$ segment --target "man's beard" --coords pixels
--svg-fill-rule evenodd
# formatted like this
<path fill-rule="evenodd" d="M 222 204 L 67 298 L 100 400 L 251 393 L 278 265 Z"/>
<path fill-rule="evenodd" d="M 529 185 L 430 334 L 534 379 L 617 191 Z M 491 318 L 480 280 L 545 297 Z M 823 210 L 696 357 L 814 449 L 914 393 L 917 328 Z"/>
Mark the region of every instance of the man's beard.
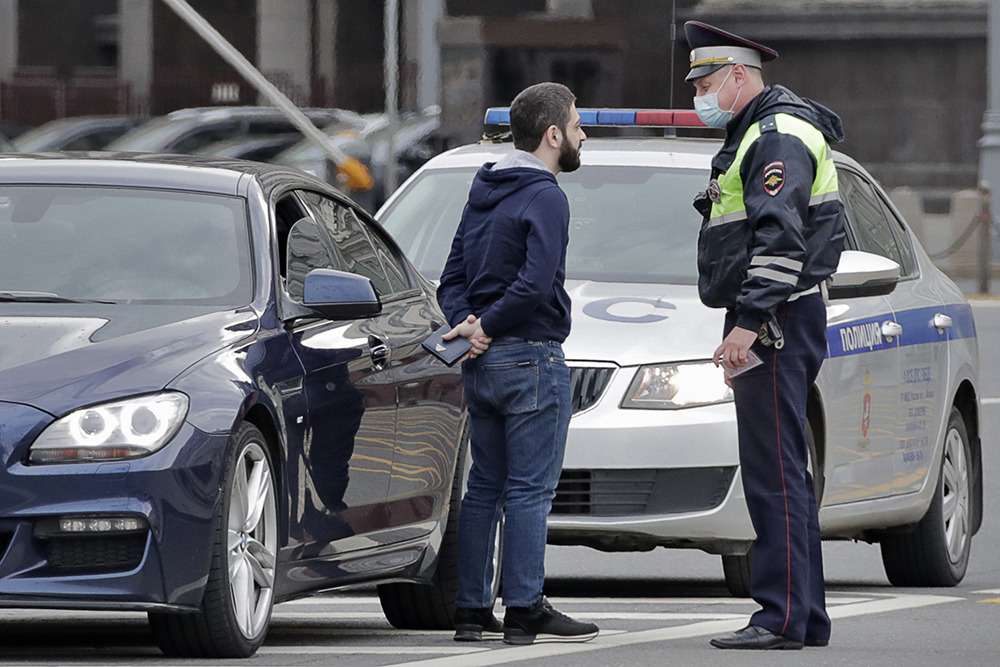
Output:
<path fill-rule="evenodd" d="M 560 152 L 558 162 L 559 167 L 562 172 L 572 172 L 579 168 L 581 164 L 580 151 L 580 147 L 574 148 L 570 143 L 564 133 L 560 148 Z"/>

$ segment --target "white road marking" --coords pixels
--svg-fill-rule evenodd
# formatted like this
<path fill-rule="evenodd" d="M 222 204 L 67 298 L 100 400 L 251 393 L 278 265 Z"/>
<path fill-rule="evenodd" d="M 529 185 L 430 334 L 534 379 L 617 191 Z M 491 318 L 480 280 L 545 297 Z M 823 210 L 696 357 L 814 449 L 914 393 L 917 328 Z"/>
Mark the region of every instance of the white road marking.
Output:
<path fill-rule="evenodd" d="M 546 644 L 535 646 L 521 647 L 475 654 L 398 663 L 392 667 L 482 667 L 601 650 L 609 648 L 678 639 L 698 637 L 733 631 L 743 627 L 745 620 L 717 620 L 672 627 L 628 633 L 610 637 L 601 636 L 591 642 L 583 644 Z M 831 618 L 842 618 L 922 607 L 965 600 L 964 598 L 926 595 L 899 595 L 889 599 L 882 599 L 850 605 L 837 606 L 829 610 Z"/>
<path fill-rule="evenodd" d="M 980 398 L 980 405 L 991 405 L 1000 404 L 1000 397 L 989 397 L 987 398 Z"/>
<path fill-rule="evenodd" d="M 749 598 L 707 598 L 691 597 L 683 598 L 657 597 L 653 598 L 599 597 L 555 597 L 547 599 L 554 605 L 648 605 L 703 605 L 707 606 L 728 605 L 756 606 L 756 602 Z M 296 600 L 279 604 L 275 609 L 278 611 L 294 607 L 347 605 L 366 606 L 379 606 L 379 601 L 377 597 L 368 598 L 316 597 Z M 848 604 L 871 600 L 873 596 L 865 594 L 865 596 L 849 597 L 828 596 L 827 603 L 831 605 Z M 499 604 L 497 609 L 503 609 Z"/>
<path fill-rule="evenodd" d="M 623 620 L 695 620 L 718 619 L 741 619 L 746 618 L 748 614 L 685 612 L 625 612 L 603 611 L 572 612 L 573 617 L 582 619 Z M 333 620 L 385 620 L 383 612 L 345 611 L 287 612 L 283 613 L 276 609 L 272 617 L 285 622 L 308 623 L 321 623 Z"/>
<path fill-rule="evenodd" d="M 974 591 L 973 594 L 982 595 L 1000 595 L 1000 588 L 996 589 L 987 589 Z"/>

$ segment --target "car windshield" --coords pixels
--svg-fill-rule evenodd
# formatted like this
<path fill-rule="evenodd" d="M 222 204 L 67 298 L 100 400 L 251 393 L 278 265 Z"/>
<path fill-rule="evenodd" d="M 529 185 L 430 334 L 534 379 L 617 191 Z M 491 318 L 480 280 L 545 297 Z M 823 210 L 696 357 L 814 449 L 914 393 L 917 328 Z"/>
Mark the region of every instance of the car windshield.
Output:
<path fill-rule="evenodd" d="M 178 135 L 190 128 L 190 123 L 173 119 L 167 116 L 151 120 L 128 132 L 108 145 L 104 150 L 111 151 L 139 152 L 164 150 Z"/>
<path fill-rule="evenodd" d="M 696 247 L 700 219 L 691 204 L 696 194 L 705 187 L 708 176 L 705 170 L 585 165 L 579 171 L 559 175 L 558 179 L 570 202 L 570 238 L 566 264 L 567 278 L 605 282 L 697 284 Z M 419 270 L 429 279 L 439 279 L 465 204 L 476 168 L 429 169 L 417 177 L 380 216 L 380 221 Z"/>
<path fill-rule="evenodd" d="M 49 186 L 0 186 L 0 292 L 29 301 L 31 293 L 76 300 L 93 300 L 131 303 L 242 306 L 251 300 L 251 267 L 245 200 L 229 196 L 123 188 Z"/>

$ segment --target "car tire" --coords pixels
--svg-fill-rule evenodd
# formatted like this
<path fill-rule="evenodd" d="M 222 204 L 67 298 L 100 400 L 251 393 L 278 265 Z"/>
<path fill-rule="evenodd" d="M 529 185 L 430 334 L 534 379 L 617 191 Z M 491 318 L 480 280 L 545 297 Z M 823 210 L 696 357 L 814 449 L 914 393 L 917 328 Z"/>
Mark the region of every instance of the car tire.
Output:
<path fill-rule="evenodd" d="M 277 541 L 277 501 L 273 466 L 264 435 L 253 425 L 244 422 L 234 435 L 228 452 L 223 482 L 223 497 L 215 516 L 216 526 L 207 581 L 199 611 L 194 613 L 172 613 L 150 612 L 148 616 L 153 635 L 163 653 L 172 657 L 201 658 L 246 658 L 254 654 L 265 639 L 273 606 L 273 590 Z"/>
<path fill-rule="evenodd" d="M 447 630 L 453 628 L 456 598 L 458 593 L 458 531 L 461 502 L 467 482 L 471 461 L 468 436 L 464 436 L 460 449 L 453 481 L 447 523 L 432 584 L 396 583 L 380 585 L 377 589 L 383 611 L 390 624 L 397 629 L 420 630 Z M 494 555 L 494 578 L 493 595 L 495 600 L 499 592 L 502 547 L 503 525 L 502 519 L 497 532 Z"/>
<path fill-rule="evenodd" d="M 745 555 L 726 555 L 722 556 L 724 578 L 729 594 L 736 597 L 750 597 L 751 593 L 750 583 L 751 579 L 752 547 Z M 814 493 L 818 504 L 821 503 L 825 485 L 825 477 L 819 461 L 815 439 L 811 422 L 807 421 L 805 433 L 809 457 L 809 471 L 812 476 Z"/>
<path fill-rule="evenodd" d="M 880 544 L 883 562 L 888 579 L 894 586 L 909 587 L 949 587 L 957 585 L 965 576 L 971 550 L 972 482 L 972 465 L 970 441 L 963 417 L 956 408 L 952 408 L 947 427 L 937 486 L 928 511 L 922 519 L 908 530 L 883 537 Z"/>

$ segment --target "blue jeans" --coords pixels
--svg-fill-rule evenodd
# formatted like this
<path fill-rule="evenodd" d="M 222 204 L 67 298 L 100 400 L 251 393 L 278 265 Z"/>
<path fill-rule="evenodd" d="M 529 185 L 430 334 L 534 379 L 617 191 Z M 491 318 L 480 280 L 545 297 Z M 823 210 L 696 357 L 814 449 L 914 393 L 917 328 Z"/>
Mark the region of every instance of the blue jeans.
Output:
<path fill-rule="evenodd" d="M 493 553 L 496 531 L 502 512 L 505 519 L 502 561 L 502 585 L 504 602 L 507 607 L 529 607 L 541 598 L 548 517 L 561 471 L 571 411 L 570 376 L 560 344 L 499 337 L 484 355 L 463 364 L 464 389 L 470 413 L 472 466 L 459 520 L 459 591 L 456 605 L 465 608 L 492 607 Z"/>

